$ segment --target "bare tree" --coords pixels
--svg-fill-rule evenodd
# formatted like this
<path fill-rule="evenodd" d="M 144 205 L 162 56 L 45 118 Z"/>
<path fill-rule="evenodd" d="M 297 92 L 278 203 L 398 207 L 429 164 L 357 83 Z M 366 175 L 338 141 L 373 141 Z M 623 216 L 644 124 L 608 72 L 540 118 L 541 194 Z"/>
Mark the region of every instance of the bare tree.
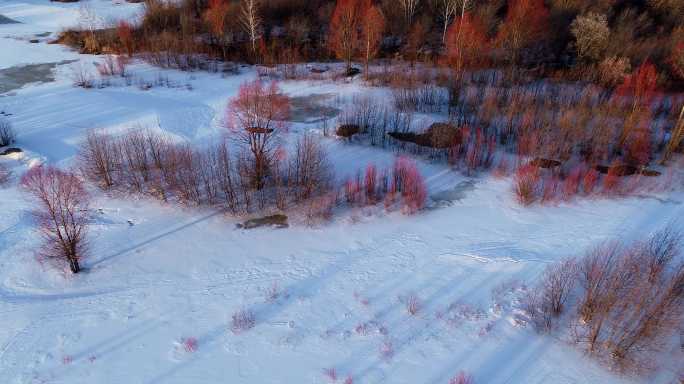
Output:
<path fill-rule="evenodd" d="M 531 292 L 526 303 L 527 311 L 530 316 L 535 327 L 541 331 L 550 331 L 556 319 L 563 313 L 567 301 L 575 284 L 577 273 L 576 264 L 574 260 L 570 259 L 557 264 L 549 266 L 544 273 L 541 285 Z"/>
<path fill-rule="evenodd" d="M 320 141 L 310 135 L 305 135 L 296 142 L 294 155 L 290 161 L 289 172 L 290 181 L 294 190 L 295 197 L 299 200 L 308 199 L 316 195 L 320 195 L 330 190 L 330 187 L 333 176 L 331 165 L 328 160 L 323 147 Z"/>
<path fill-rule="evenodd" d="M 242 0 L 242 3 L 240 15 L 240 22 L 244 30 L 248 35 L 250 40 L 253 52 L 256 52 L 256 42 L 260 37 L 261 20 L 259 13 L 260 0 Z"/>
<path fill-rule="evenodd" d="M 460 17 L 462 21 L 464 21 L 467 8 L 470 6 L 471 0 L 452 0 L 456 4 L 460 3 Z M 460 47 L 461 45 L 461 39 L 463 35 L 462 31 L 464 26 L 463 22 L 459 23 L 456 37 L 455 44 Z M 457 58 L 457 67 L 460 75 L 461 68 L 463 60 L 462 49 L 458 49 Z M 446 36 L 447 29 L 447 25 L 445 24 L 443 43 Z"/>
<path fill-rule="evenodd" d="M 237 140 L 247 147 L 252 155 L 253 166 L 252 170 L 253 188 L 260 189 L 264 187 L 264 182 L 276 145 L 276 139 L 279 133 L 287 129 L 286 120 L 289 113 L 289 98 L 282 94 L 276 82 L 272 82 L 269 86 L 258 80 L 241 85 L 238 96 L 230 102 L 228 110 L 230 128 L 236 135 Z"/>
<path fill-rule="evenodd" d="M 684 107 L 683 105 L 677 121 L 671 133 L 670 138 L 667 144 L 662 157 L 661 164 L 665 164 L 669 159 L 674 151 L 679 147 L 684 139 Z M 0 141 L 2 139 L 0 135 Z M 1 121 L 0 126 L 1 128 Z"/>
<path fill-rule="evenodd" d="M 397 0 L 400 6 L 404 15 L 404 19 L 408 28 L 412 25 L 414 16 L 417 12 L 420 0 Z"/>
<path fill-rule="evenodd" d="M 86 134 L 86 138 L 81 146 L 79 153 L 80 169 L 85 178 L 93 182 L 98 183 L 101 188 L 106 189 L 112 188 L 115 184 L 121 169 L 120 154 L 118 144 L 114 138 L 105 133 L 92 130 Z"/>
<path fill-rule="evenodd" d="M 87 248 L 86 237 L 87 233 L 89 197 L 81 181 L 76 175 L 49 166 L 39 166 L 31 169 L 22 177 L 21 186 L 38 201 L 39 207 L 34 213 L 39 225 L 40 231 L 45 241 L 41 254 L 44 257 L 58 260 L 67 264 L 73 273 L 77 273 L 81 270 L 80 261 L 86 256 Z"/>
<path fill-rule="evenodd" d="M 434 0 L 434 5 L 437 10 L 442 22 L 443 31 L 442 38 L 443 45 L 446 41 L 446 36 L 449 25 L 455 16 L 457 12 L 459 7 L 459 3 L 463 3 L 465 9 L 465 5 L 469 0 Z"/>

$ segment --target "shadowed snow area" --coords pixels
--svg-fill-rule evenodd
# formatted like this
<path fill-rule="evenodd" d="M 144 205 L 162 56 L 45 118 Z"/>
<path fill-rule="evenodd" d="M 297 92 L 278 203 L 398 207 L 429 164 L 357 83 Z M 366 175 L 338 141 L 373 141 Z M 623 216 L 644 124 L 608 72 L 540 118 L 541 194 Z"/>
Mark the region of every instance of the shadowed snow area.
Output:
<path fill-rule="evenodd" d="M 11 24 L 20 23 L 7 17 L 1 14 L 0 15 L 0 24 Z"/>
<path fill-rule="evenodd" d="M 232 383 L 327 383 L 323 369 L 335 368 L 341 383 L 349 374 L 355 384 L 445 384 L 462 369 L 471 372 L 478 384 L 569 384 L 672 383 L 676 375 L 676 360 L 664 363 L 665 369 L 646 377 L 618 375 L 560 340 L 536 334 L 522 316 L 521 298 L 549 263 L 580 253 L 606 238 L 637 238 L 684 218 L 684 196 L 679 192 L 665 192 L 614 200 L 588 199 L 546 206 L 519 207 L 512 195 L 510 178 L 466 177 L 443 163 L 416 160 L 425 179 L 432 208 L 412 217 L 378 208 L 358 208 L 335 217 L 331 222 L 311 229 L 288 215 L 288 228 L 237 228 L 249 218 L 233 218 L 221 211 L 183 208 L 140 197 L 108 195 L 94 189 L 91 219 L 92 257 L 83 261 L 84 273 L 74 276 L 37 261 L 34 252 L 41 239 L 31 215 L 33 205 L 19 188 L 18 177 L 32 166 L 43 162 L 64 167 L 74 164 L 79 145 L 88 129 L 98 128 L 114 134 L 140 126 L 201 147 L 227 134 L 225 112 L 229 99 L 237 94 L 239 85 L 258 76 L 253 68 L 243 68 L 239 75 L 163 70 L 135 60 L 128 69 L 132 80 L 112 79 L 110 85 L 86 90 L 73 86 L 73 65 L 55 65 L 66 60 L 79 60 L 99 80 L 92 64 L 103 58 L 78 54 L 59 45 L 31 44 L 24 38 L 78 23 L 78 4 L 59 4 L 35 0 L 2 0 L 0 12 L 22 24 L 0 24 L 0 87 L 14 87 L 10 94 L 0 98 L 0 108 L 15 127 L 23 154 L 0 160 L 15 172 L 14 180 L 0 190 L 0 384 L 49 383 L 136 383 L 145 384 Z M 322 136 L 319 121 L 334 117 L 358 95 L 375 94 L 391 100 L 389 89 L 366 88 L 360 79 L 348 82 L 286 81 L 280 87 L 294 99 L 292 125 L 281 141 L 286 146 L 305 133 L 319 135 L 340 181 L 372 163 L 381 169 L 394 163 L 395 152 Z M 91 0 L 92 9 L 104 20 L 131 19 L 141 5 Z M 231 316 L 239 310 L 251 310 L 257 323 L 252 330 L 232 333 Z M 406 300 L 413 295 L 421 302 L 416 316 L 407 315 Z M 664 351 L 674 359 L 682 357 L 679 349 Z M 189 339 L 197 343 L 192 349 L 183 346 Z"/>

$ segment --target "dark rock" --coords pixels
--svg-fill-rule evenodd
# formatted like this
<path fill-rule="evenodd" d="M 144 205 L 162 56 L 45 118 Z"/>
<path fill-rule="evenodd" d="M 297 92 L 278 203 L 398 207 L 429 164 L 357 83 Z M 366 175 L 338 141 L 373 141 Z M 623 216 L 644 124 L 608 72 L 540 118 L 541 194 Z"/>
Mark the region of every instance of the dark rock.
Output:
<path fill-rule="evenodd" d="M 560 166 L 562 163 L 559 161 L 550 159 L 542 158 L 536 158 L 529 163 L 532 165 L 538 167 L 547 169 L 550 168 L 554 168 Z"/>
<path fill-rule="evenodd" d="M 661 172 L 653 170 L 648 169 L 644 169 L 640 172 L 641 174 L 641 175 L 649 177 L 656 177 L 661 175 Z"/>
<path fill-rule="evenodd" d="M 15 153 L 22 153 L 23 151 L 22 149 L 14 147 L 10 147 L 1 152 L 0 151 L 0 156 L 4 156 L 9 155 Z"/>
<path fill-rule="evenodd" d="M 353 124 L 342 124 L 337 128 L 336 133 L 337 136 L 346 138 L 350 138 L 354 135 L 359 133 L 361 128 L 357 125 Z"/>
<path fill-rule="evenodd" d="M 596 165 L 595 169 L 601 173 L 606 174 L 610 173 L 615 176 L 622 177 L 633 175 L 639 172 L 639 169 L 635 166 L 623 164 L 624 165 L 618 165 L 607 167 L 609 166 Z"/>
<path fill-rule="evenodd" d="M 355 67 L 350 67 L 352 68 L 347 69 L 345 75 L 348 77 L 352 77 L 357 75 L 361 73 L 361 70 Z"/>
<path fill-rule="evenodd" d="M 279 214 L 258 218 L 248 220 L 243 223 L 237 225 L 238 228 L 247 229 L 252 229 L 267 226 L 277 228 L 285 228 L 289 227 L 288 222 L 288 217 L 285 215 Z"/>
<path fill-rule="evenodd" d="M 434 123 L 423 133 L 418 134 L 411 132 L 394 132 L 388 133 L 391 137 L 399 141 L 410 142 L 420 146 L 438 149 L 444 149 L 453 147 L 461 143 L 462 139 L 460 131 L 453 125 L 448 123 Z"/>

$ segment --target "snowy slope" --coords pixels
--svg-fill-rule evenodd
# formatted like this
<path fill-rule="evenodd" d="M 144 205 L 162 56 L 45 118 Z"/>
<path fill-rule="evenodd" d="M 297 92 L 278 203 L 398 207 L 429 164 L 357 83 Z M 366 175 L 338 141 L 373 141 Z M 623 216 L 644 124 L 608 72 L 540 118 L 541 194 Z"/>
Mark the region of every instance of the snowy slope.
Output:
<path fill-rule="evenodd" d="M 601 240 L 646 234 L 684 216 L 683 193 L 650 195 L 620 200 L 587 200 L 553 206 L 521 208 L 511 199 L 510 180 L 485 177 L 470 180 L 442 165 L 419 161 L 432 195 L 457 190 L 463 198 L 413 217 L 361 208 L 314 229 L 297 224 L 286 230 L 261 229 L 248 231 L 235 228 L 236 220 L 216 211 L 185 209 L 148 200 L 96 195 L 93 216 L 93 257 L 85 262 L 86 272 L 75 277 L 36 262 L 33 251 L 39 241 L 29 214 L 31 207 L 14 182 L 0 193 L 0 383 L 329 383 L 323 370 L 335 368 L 340 383 L 349 375 L 357 383 L 445 383 L 462 369 L 472 373 L 477 383 L 670 383 L 676 375 L 671 362 L 663 361 L 665 368 L 648 377 L 627 377 L 612 373 L 562 341 L 535 334 L 520 316 L 519 299 L 548 263 L 579 253 Z M 241 82 L 256 76 L 250 68 L 235 77 L 159 70 L 138 63 L 131 69 L 137 77 L 153 79 L 162 73 L 179 84 L 179 88 L 156 87 L 145 92 L 132 85 L 86 90 L 71 86 L 69 65 L 56 67 L 57 81 L 26 87 L 0 99 L 0 108 L 10 113 L 26 155 L 18 159 L 0 159 L 19 175 L 37 160 L 68 166 L 86 129 L 99 128 L 115 131 L 138 125 L 152 126 L 199 145 L 222 134 L 223 108 Z M 79 22 L 78 5 L 55 5 L 37 1 L 3 1 L 0 13 L 24 23 L 0 25 L 0 53 L 0 68 L 23 64 L 77 59 L 89 64 L 99 58 L 80 55 L 60 47 L 19 41 L 15 38 Z M 368 163 L 391 164 L 394 153 L 325 138 L 338 176 L 351 175 Z M 334 92 L 349 96 L 362 91 L 359 84 L 321 84 L 294 82 L 282 85 L 293 97 Z M 94 0 L 92 7 L 106 17 L 130 17 L 138 7 Z M 249 331 L 235 333 L 230 330 L 231 315 L 242 308 L 254 312 L 257 325 Z M 318 128 L 316 124 L 294 124 L 287 139 Z M 408 315 L 405 303 L 412 296 L 421 303 L 417 316 Z M 198 341 L 195 351 L 187 351 L 182 342 L 192 337 Z M 681 351 L 672 350 L 672 359 L 682 359 Z"/>

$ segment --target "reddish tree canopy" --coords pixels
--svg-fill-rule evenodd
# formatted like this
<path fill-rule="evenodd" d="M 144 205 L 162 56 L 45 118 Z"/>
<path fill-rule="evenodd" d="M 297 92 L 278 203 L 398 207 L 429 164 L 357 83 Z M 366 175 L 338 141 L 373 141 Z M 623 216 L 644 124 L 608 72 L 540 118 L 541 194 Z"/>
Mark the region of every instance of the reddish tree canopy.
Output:
<path fill-rule="evenodd" d="M 117 36 L 119 40 L 124 47 L 128 55 L 132 56 L 134 48 L 134 43 L 133 28 L 128 22 L 124 21 L 120 21 L 117 26 Z"/>
<path fill-rule="evenodd" d="M 508 51 L 512 59 L 516 61 L 519 50 L 532 42 L 541 38 L 548 29 L 549 25 L 549 12 L 544 3 L 544 0 L 509 0 L 508 2 L 506 18 L 499 30 L 497 37 L 498 43 Z"/>
<path fill-rule="evenodd" d="M 368 2 L 367 7 L 364 11 L 362 22 L 362 48 L 364 52 L 364 58 L 366 69 L 366 76 L 368 73 L 368 63 L 377 53 L 380 47 L 385 26 L 385 18 L 379 7 Z"/>
<path fill-rule="evenodd" d="M 481 64 L 488 47 L 485 25 L 477 18 L 467 12 L 464 16 L 452 24 L 447 33 L 447 38 L 446 42 L 447 50 L 447 56 L 450 64 L 455 65 L 457 70 L 470 66 Z"/>
<path fill-rule="evenodd" d="M 351 62 L 358 48 L 359 40 L 359 27 L 364 15 L 364 11 L 369 8 L 370 0 L 337 0 L 336 6 L 332 15 L 330 27 L 329 43 L 331 50 L 341 59 L 346 61 L 347 69 L 351 69 Z"/>
<path fill-rule="evenodd" d="M 219 38 L 223 37 L 225 22 L 228 15 L 229 5 L 225 0 L 210 0 L 208 7 L 204 14 L 205 21 L 209 24 L 210 30 L 213 36 Z"/>
<path fill-rule="evenodd" d="M 684 80 L 684 42 L 679 42 L 673 49 L 669 60 L 672 71 L 676 76 L 683 80 Z"/>
<path fill-rule="evenodd" d="M 631 98 L 632 110 L 635 111 L 643 106 L 647 106 L 653 99 L 657 92 L 657 72 L 655 66 L 647 60 L 631 75 L 626 77 L 624 81 L 616 90 L 616 95 L 621 98 Z"/>

